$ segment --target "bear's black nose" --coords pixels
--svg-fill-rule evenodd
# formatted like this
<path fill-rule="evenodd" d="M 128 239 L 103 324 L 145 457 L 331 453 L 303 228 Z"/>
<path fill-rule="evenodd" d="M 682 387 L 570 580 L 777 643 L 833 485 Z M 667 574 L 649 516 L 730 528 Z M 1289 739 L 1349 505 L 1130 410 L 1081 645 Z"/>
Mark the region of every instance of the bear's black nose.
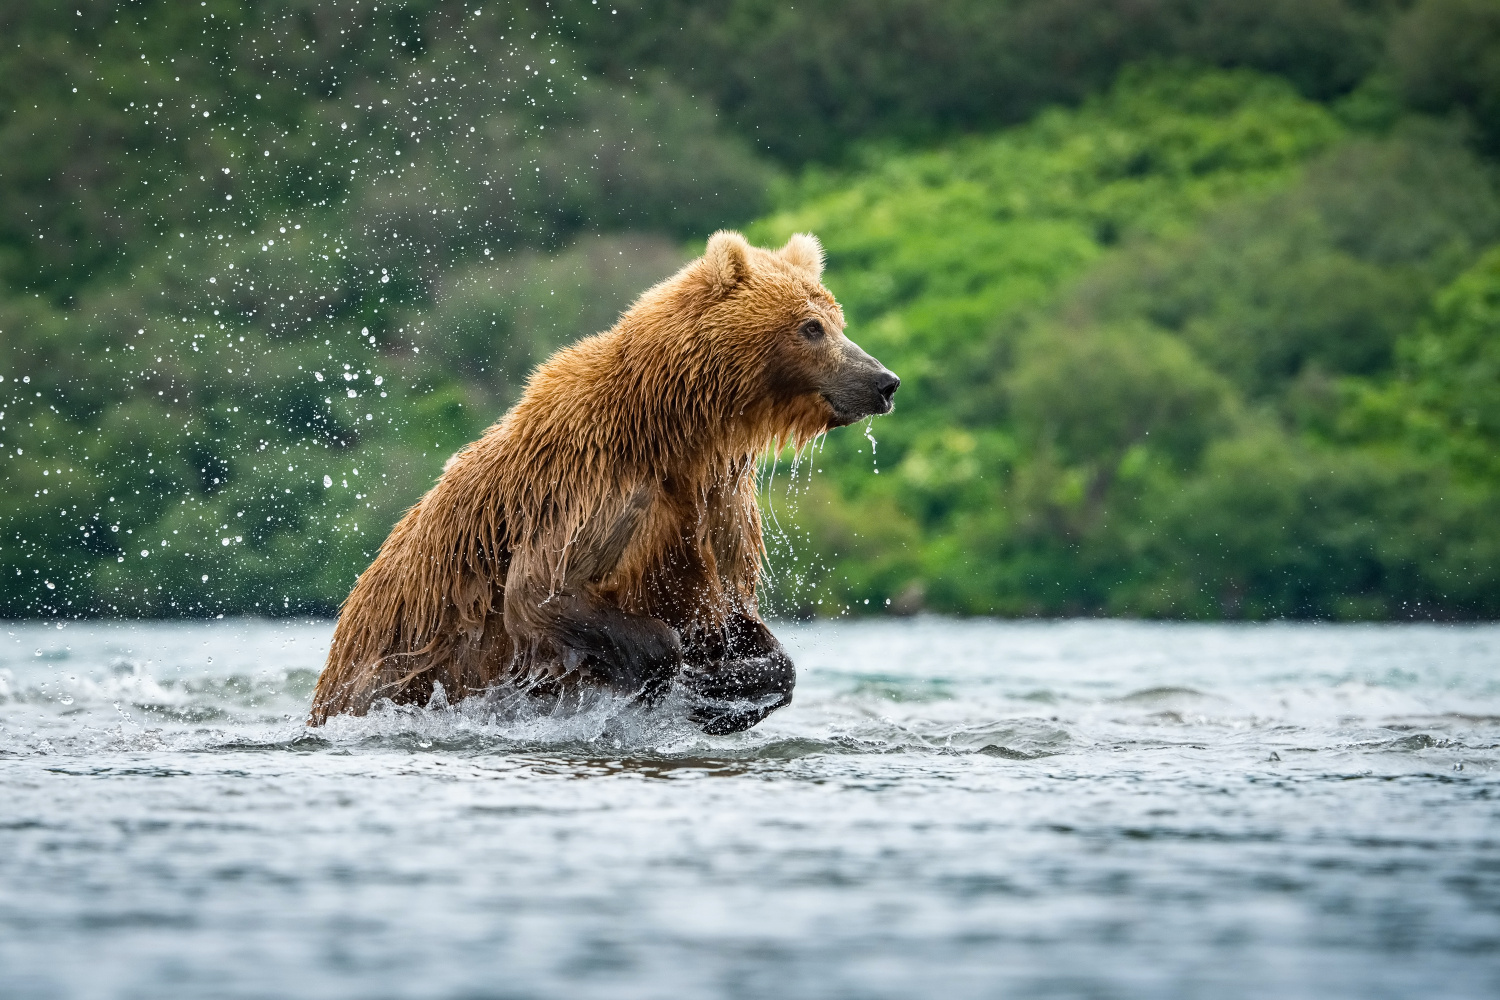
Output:
<path fill-rule="evenodd" d="M 883 399 L 889 404 L 900 385 L 900 379 L 892 372 L 885 370 L 880 373 L 876 380 L 876 388 Z"/>

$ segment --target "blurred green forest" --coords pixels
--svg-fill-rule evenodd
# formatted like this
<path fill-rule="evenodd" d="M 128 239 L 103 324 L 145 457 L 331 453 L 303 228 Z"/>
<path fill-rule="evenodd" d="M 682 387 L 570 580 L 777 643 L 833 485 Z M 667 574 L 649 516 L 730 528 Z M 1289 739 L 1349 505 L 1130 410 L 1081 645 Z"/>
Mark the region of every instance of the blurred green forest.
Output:
<path fill-rule="evenodd" d="M 530 369 L 558 345 L 608 326 L 637 293 L 690 258 L 711 230 L 734 225 L 767 245 L 803 229 L 819 234 L 854 338 L 904 377 L 896 414 L 767 463 L 771 610 L 795 615 L 931 611 L 1015 615 L 1120 614 L 1181 618 L 1488 619 L 1500 615 L 1500 10 L 1493 0 L 752 0 L 528 2 L 76 2 L 7 4 L 0 22 L 0 616 L 332 613 L 402 511 L 421 495 L 450 455 L 514 402 Z"/>

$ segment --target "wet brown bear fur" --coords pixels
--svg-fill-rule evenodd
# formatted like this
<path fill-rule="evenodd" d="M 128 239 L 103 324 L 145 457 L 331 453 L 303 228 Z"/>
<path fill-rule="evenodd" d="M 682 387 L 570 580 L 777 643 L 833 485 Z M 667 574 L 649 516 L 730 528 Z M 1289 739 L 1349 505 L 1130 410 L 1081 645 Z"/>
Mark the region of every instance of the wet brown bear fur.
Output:
<path fill-rule="evenodd" d="M 398 523 L 343 605 L 325 670 L 318 681 L 309 721 L 316 726 L 337 713 L 363 714 L 379 699 L 425 704 L 439 683 L 450 700 L 495 690 L 560 701 L 600 687 L 652 701 L 677 682 L 702 704 L 693 717 L 711 733 L 747 728 L 789 700 L 795 672 L 757 613 L 756 586 L 764 551 L 755 487 L 757 457 L 773 446 L 803 445 L 831 427 L 888 410 L 897 379 L 843 336 L 843 311 L 821 283 L 822 249 L 812 236 L 797 235 L 776 252 L 752 247 L 735 232 L 712 236 L 704 256 L 644 293 L 611 329 L 558 351 L 535 371 L 519 403 L 451 461 L 435 485 Z"/>

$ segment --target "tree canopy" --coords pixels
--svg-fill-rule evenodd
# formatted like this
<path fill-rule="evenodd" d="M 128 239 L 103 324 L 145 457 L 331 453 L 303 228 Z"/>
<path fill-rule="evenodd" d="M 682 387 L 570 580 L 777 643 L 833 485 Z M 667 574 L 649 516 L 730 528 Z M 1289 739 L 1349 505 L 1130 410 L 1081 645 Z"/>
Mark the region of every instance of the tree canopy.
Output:
<path fill-rule="evenodd" d="M 904 377 L 895 417 L 830 435 L 805 455 L 780 455 L 765 485 L 775 611 L 805 615 L 887 609 L 1012 614 L 1122 613 L 1182 617 L 1491 617 L 1500 611 L 1500 262 L 1495 167 L 1500 48 L 1493 5 L 1474 0 L 1262 2 L 1247 0 L 923 0 L 476 5 L 295 0 L 10 5 L 0 21 L 0 614 L 180 614 L 332 612 L 403 509 L 418 498 L 450 454 L 513 403 L 531 367 L 557 345 L 607 326 L 634 295 L 692 254 L 711 229 L 737 225 L 765 244 L 805 229 L 821 236 L 853 336 Z"/>

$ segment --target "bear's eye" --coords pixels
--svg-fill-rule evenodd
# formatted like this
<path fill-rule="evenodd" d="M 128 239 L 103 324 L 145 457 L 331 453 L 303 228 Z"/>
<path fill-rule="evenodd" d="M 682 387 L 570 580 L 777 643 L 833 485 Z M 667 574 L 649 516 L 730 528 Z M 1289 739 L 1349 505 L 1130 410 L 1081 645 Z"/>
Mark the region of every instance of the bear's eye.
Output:
<path fill-rule="evenodd" d="M 809 319 L 802 324 L 800 331 L 802 336 L 811 341 L 816 341 L 822 338 L 824 334 L 824 328 L 820 321 L 813 319 Z"/>

